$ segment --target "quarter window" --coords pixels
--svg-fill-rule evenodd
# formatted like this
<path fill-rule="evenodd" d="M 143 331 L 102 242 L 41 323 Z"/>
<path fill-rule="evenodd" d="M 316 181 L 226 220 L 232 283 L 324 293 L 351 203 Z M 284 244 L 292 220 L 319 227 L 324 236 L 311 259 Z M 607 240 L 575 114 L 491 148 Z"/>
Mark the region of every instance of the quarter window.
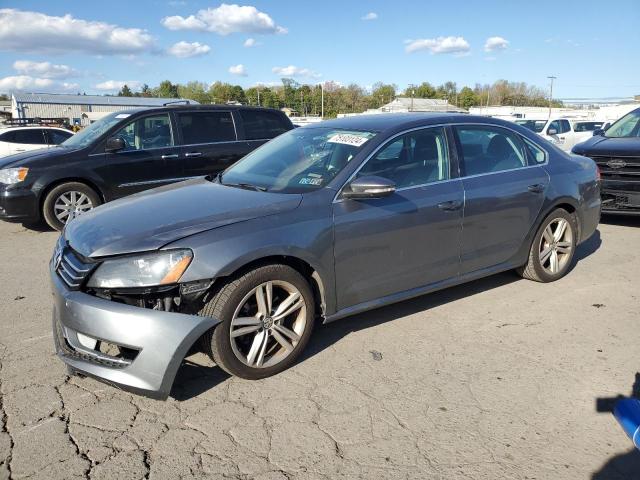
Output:
<path fill-rule="evenodd" d="M 143 150 L 156 148 L 168 147 L 174 145 L 171 129 L 170 119 L 168 114 L 161 114 L 152 116 L 142 117 L 131 122 L 117 132 L 115 136 L 125 140 L 125 147 L 124 151 Z"/>
<path fill-rule="evenodd" d="M 546 160 L 546 153 L 541 148 L 529 141 L 525 139 L 525 148 L 529 157 L 529 164 L 534 165 L 544 163 Z"/>
<path fill-rule="evenodd" d="M 528 164 L 523 144 L 518 135 L 507 130 L 497 127 L 475 126 L 456 127 L 461 148 L 463 160 L 462 165 L 464 174 L 468 176 L 522 168 Z"/>
<path fill-rule="evenodd" d="M 389 179 L 395 182 L 397 188 L 404 188 L 449 179 L 449 159 L 445 132 L 443 128 L 428 128 L 403 135 L 393 140 L 384 147 L 362 167 L 358 173 L 358 177 L 373 175 Z"/>
<path fill-rule="evenodd" d="M 236 136 L 235 129 L 231 113 L 227 112 L 207 111 L 203 112 L 178 113 L 178 123 L 182 133 L 183 142 L 185 145 L 211 143 L 227 141 L 236 141 Z"/>
<path fill-rule="evenodd" d="M 291 128 L 281 115 L 277 113 L 259 110 L 240 110 L 240 114 L 244 127 L 246 140 L 267 139 L 273 138 L 287 131 Z"/>
<path fill-rule="evenodd" d="M 49 145 L 58 145 L 65 141 L 72 135 L 71 132 L 65 132 L 57 130 L 47 130 L 48 142 Z"/>

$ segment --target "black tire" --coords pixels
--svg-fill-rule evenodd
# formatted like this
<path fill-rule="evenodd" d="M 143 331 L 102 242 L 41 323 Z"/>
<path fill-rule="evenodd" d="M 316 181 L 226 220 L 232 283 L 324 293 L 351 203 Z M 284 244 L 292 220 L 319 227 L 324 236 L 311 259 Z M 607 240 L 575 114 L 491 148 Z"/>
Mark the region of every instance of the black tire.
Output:
<path fill-rule="evenodd" d="M 246 379 L 254 380 L 272 376 L 290 367 L 297 359 L 306 346 L 312 333 L 315 314 L 315 307 L 314 297 L 308 281 L 297 271 L 289 266 L 278 264 L 272 264 L 258 267 L 228 280 L 213 296 L 205 305 L 198 314 L 220 319 L 221 323 L 205 335 L 203 343 L 206 352 L 218 366 L 230 374 Z M 306 321 L 304 329 L 292 351 L 277 364 L 266 367 L 253 367 L 240 360 L 234 352 L 231 343 L 231 324 L 234 314 L 247 295 L 263 283 L 281 281 L 292 285 L 298 290 L 305 302 L 306 314 Z"/>
<path fill-rule="evenodd" d="M 63 195 L 73 192 L 77 192 L 86 195 L 94 208 L 101 204 L 101 199 L 97 192 L 87 185 L 80 182 L 67 182 L 57 186 L 47 193 L 43 203 L 42 214 L 47 224 L 52 228 L 59 231 L 64 227 L 65 223 L 58 219 L 55 212 L 55 204 L 57 199 Z"/>
<path fill-rule="evenodd" d="M 562 208 L 558 208 L 549 214 L 542 223 L 537 232 L 534 238 L 531 246 L 527 264 L 517 269 L 517 273 L 524 278 L 539 282 L 546 283 L 558 280 L 567 274 L 571 268 L 573 264 L 577 242 L 578 227 L 575 215 L 571 214 Z M 567 221 L 567 229 L 571 229 L 571 241 L 562 243 L 570 243 L 570 251 L 563 258 L 559 264 L 556 272 L 551 272 L 549 268 L 545 268 L 541 259 L 541 251 L 545 245 L 542 244 L 545 231 L 549 226 L 557 225 L 559 218 Z"/>

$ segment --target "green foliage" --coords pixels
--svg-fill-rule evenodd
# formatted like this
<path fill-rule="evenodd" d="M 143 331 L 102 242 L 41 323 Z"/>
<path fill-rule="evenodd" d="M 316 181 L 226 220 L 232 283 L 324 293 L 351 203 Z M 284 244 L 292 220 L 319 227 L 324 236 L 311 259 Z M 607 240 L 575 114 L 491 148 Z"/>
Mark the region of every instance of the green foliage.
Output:
<path fill-rule="evenodd" d="M 178 91 L 178 84 L 173 84 L 168 80 L 163 80 L 157 88 L 154 89 L 154 96 L 164 98 L 179 98 Z"/>
<path fill-rule="evenodd" d="M 117 95 L 119 96 L 126 97 L 130 97 L 134 96 L 133 93 L 129 87 L 125 84 L 124 84 L 120 91 L 119 91 Z"/>

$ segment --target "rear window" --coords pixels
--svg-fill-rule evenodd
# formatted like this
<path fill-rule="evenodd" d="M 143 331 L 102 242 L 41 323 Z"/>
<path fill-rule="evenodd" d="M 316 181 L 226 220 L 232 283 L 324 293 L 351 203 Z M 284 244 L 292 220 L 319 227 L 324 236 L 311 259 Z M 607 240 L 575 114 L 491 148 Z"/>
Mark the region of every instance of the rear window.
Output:
<path fill-rule="evenodd" d="M 240 115 L 243 121 L 246 140 L 271 139 L 291 129 L 291 125 L 286 120 L 283 115 L 273 112 L 257 110 L 240 110 Z"/>
<path fill-rule="evenodd" d="M 35 144 L 42 145 L 46 144 L 42 129 L 24 129 L 22 130 L 15 130 L 14 135 L 12 142 L 22 144 Z"/>
<path fill-rule="evenodd" d="M 574 126 L 574 131 L 578 132 L 582 132 L 593 131 L 602 128 L 603 122 L 577 122 Z"/>
<path fill-rule="evenodd" d="M 184 145 L 210 143 L 236 140 L 236 134 L 232 116 L 230 112 L 208 112 L 192 112 L 178 113 L 178 121 L 179 127 L 182 133 L 182 137 Z"/>

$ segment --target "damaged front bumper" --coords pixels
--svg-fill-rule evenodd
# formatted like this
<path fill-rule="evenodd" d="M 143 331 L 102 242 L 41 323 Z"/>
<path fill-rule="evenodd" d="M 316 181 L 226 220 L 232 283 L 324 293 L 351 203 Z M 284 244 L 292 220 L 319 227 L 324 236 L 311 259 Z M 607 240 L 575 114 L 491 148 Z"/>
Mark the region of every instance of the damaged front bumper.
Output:
<path fill-rule="evenodd" d="M 53 328 L 55 345 L 58 356 L 74 370 L 130 391 L 155 398 L 164 399 L 168 397 L 179 366 L 193 344 L 208 330 L 217 325 L 221 321 L 208 317 L 148 309 L 104 299 L 79 291 L 69 289 L 56 272 L 53 263 L 49 266 L 54 300 L 53 315 Z M 103 342 L 116 347 L 117 355 L 95 348 Z"/>

